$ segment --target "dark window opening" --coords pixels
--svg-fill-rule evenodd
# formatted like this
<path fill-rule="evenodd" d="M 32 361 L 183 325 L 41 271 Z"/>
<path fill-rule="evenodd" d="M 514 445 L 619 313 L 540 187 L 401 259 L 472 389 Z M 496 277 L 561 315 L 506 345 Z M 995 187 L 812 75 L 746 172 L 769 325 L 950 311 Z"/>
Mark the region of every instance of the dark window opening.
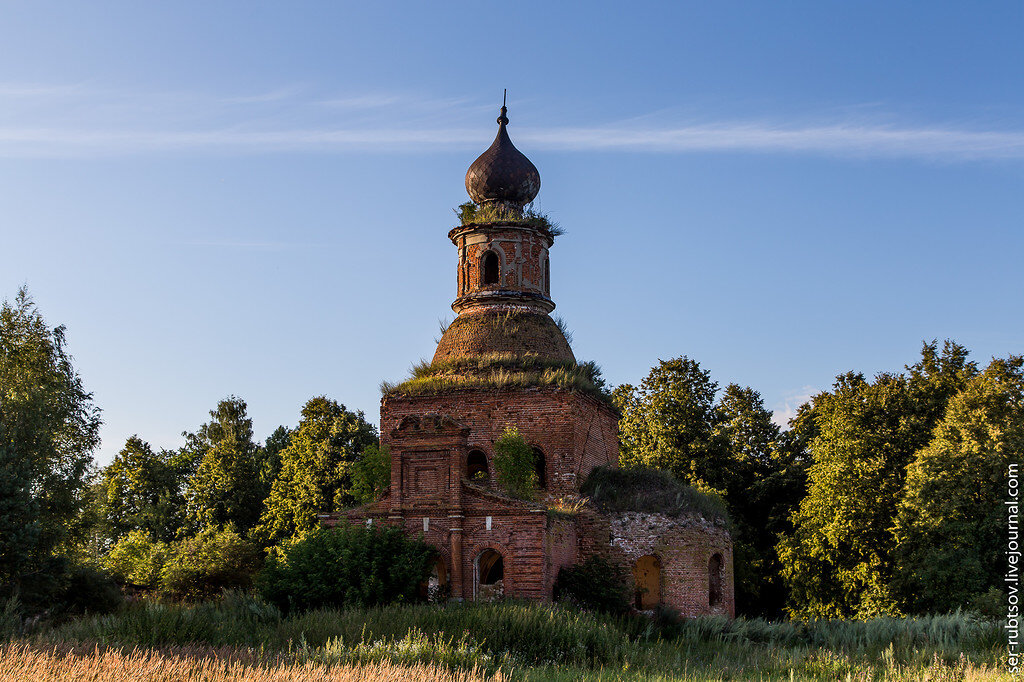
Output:
<path fill-rule="evenodd" d="M 714 554 L 709 561 L 709 606 L 713 607 L 719 605 L 722 600 L 722 558 L 720 554 Z"/>
<path fill-rule="evenodd" d="M 489 480 L 489 471 L 486 456 L 484 453 L 478 450 L 473 450 L 468 454 L 466 475 L 470 480 L 485 482 Z"/>
<path fill-rule="evenodd" d="M 487 285 L 498 284 L 500 277 L 498 255 L 492 251 L 488 251 L 484 256 L 482 264 L 482 284 Z"/>
<path fill-rule="evenodd" d="M 544 265 L 544 293 L 550 295 L 550 261 L 545 258 Z"/>
<path fill-rule="evenodd" d="M 546 463 L 544 454 L 539 448 L 533 447 L 534 459 L 534 464 L 537 477 L 537 483 L 539 487 L 543 489 L 546 488 Z"/>

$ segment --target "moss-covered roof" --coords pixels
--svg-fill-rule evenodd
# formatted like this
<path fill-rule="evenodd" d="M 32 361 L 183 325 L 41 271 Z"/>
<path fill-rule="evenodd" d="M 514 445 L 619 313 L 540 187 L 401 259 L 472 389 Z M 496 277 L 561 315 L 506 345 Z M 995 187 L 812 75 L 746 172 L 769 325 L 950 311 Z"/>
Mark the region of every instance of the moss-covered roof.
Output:
<path fill-rule="evenodd" d="M 669 472 L 648 468 L 637 468 L 623 469 L 597 466 L 589 475 L 581 487 L 580 492 L 588 497 L 599 510 L 606 512 L 643 512 L 679 516 L 686 514 L 698 514 L 710 521 L 716 521 L 728 524 L 729 519 L 725 504 L 719 496 L 702 492 L 677 480 Z"/>

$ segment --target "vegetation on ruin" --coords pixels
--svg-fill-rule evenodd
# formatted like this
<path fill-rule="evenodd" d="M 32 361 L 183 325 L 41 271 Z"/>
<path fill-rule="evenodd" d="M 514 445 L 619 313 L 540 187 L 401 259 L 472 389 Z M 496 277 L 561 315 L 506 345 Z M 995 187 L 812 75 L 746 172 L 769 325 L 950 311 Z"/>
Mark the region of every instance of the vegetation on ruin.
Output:
<path fill-rule="evenodd" d="M 498 483 L 510 496 L 525 500 L 532 500 L 536 498 L 538 490 L 538 479 L 536 471 L 536 454 L 514 426 L 506 426 L 503 433 L 494 443 L 493 463 L 497 476 Z"/>
<path fill-rule="evenodd" d="M 555 387 L 576 391 L 592 396 L 614 406 L 611 395 L 601 374 L 600 366 L 591 361 L 579 363 L 551 361 L 540 358 L 535 354 L 521 354 L 502 353 L 460 357 L 456 359 L 436 362 L 423 361 L 413 366 L 408 379 L 399 383 L 382 382 L 381 390 L 384 395 L 422 395 L 464 389 Z"/>
<path fill-rule="evenodd" d="M 581 494 L 589 497 L 592 503 L 604 512 L 634 512 L 657 513 L 675 517 L 690 514 L 699 515 L 712 522 L 728 524 L 729 518 L 727 508 L 719 495 L 702 491 L 682 483 L 666 471 L 642 467 L 625 468 L 595 467 L 580 488 Z"/>
<path fill-rule="evenodd" d="M 535 208 L 532 203 L 520 208 L 507 204 L 498 204 L 494 203 L 481 205 L 468 201 L 453 210 L 458 217 L 461 225 L 478 224 L 500 224 L 504 223 L 523 224 L 542 229 L 554 236 L 564 235 L 564 230 L 546 214 Z"/>

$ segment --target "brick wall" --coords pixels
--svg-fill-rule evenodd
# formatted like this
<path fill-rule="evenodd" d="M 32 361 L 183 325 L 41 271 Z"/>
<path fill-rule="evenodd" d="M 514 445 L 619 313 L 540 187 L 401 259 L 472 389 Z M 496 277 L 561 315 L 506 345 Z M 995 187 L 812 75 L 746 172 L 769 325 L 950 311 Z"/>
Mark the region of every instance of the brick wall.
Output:
<path fill-rule="evenodd" d="M 558 518 L 548 518 L 547 531 L 545 541 L 545 596 L 551 596 L 554 583 L 561 568 L 569 567 L 579 562 L 579 538 L 578 527 L 574 519 Z"/>
<path fill-rule="evenodd" d="M 617 416 L 607 405 L 586 395 L 554 387 L 460 390 L 433 396 L 387 396 L 382 401 L 381 438 L 392 447 L 392 482 L 388 494 L 379 502 L 324 519 L 328 526 L 347 516 L 348 522 L 396 523 L 438 548 L 455 597 L 471 600 L 477 596 L 477 562 L 483 552 L 494 549 L 504 561 L 503 596 L 548 600 L 559 569 L 596 553 L 621 563 L 630 573 L 640 557 L 657 556 L 659 601 L 689 617 L 712 613 L 734 615 L 733 555 L 728 530 L 697 516 L 668 517 L 660 514 L 635 513 L 603 514 L 587 506 L 573 518 L 549 517 L 545 504 L 511 499 L 497 489 L 492 461 L 494 444 L 507 425 L 514 425 L 529 443 L 545 453 L 548 496 L 576 493 L 581 482 L 595 465 L 617 463 Z M 465 480 L 467 454 L 474 449 L 485 453 L 491 479 L 473 483 Z M 721 557 L 719 603 L 711 604 L 711 559 Z"/>
<path fill-rule="evenodd" d="M 732 542 L 725 526 L 709 522 L 697 515 L 674 517 L 651 513 L 627 512 L 604 515 L 588 511 L 580 516 L 581 556 L 598 554 L 619 562 L 631 572 L 639 558 L 651 555 L 657 557 L 660 568 L 660 602 L 688 617 L 711 614 L 735 616 Z M 721 590 L 720 601 L 713 606 L 710 602 L 710 582 L 709 565 L 714 555 L 721 557 L 720 580 Z"/>
<path fill-rule="evenodd" d="M 515 426 L 529 444 L 539 448 L 544 455 L 549 493 L 557 495 L 576 493 L 583 479 L 595 465 L 614 464 L 618 461 L 617 416 L 605 403 L 584 394 L 554 387 L 534 387 L 511 389 L 461 390 L 434 396 L 386 396 L 382 401 L 381 439 L 392 446 L 393 456 L 402 454 L 395 450 L 392 434 L 405 417 L 432 414 L 457 415 L 459 423 L 468 429 L 466 448 L 458 465 L 462 472 L 466 471 L 465 456 L 472 450 L 480 450 L 487 457 L 492 485 L 495 481 L 493 463 L 494 443 L 502 434 L 506 426 Z"/>
<path fill-rule="evenodd" d="M 575 361 L 572 351 L 562 332 L 547 313 L 496 305 L 492 306 L 476 306 L 460 314 L 444 332 L 433 357 L 434 362 L 456 359 L 461 357 L 494 354 L 512 354 L 516 355 L 535 354 L 542 359 L 570 363 Z"/>
<path fill-rule="evenodd" d="M 459 257 L 457 290 L 459 298 L 475 292 L 502 289 L 529 292 L 550 297 L 549 284 L 546 280 L 545 265 L 552 240 L 548 234 L 538 229 L 523 225 L 472 225 L 456 228 L 449 235 L 458 249 Z M 500 270 L 500 281 L 496 284 L 483 284 L 482 263 L 484 254 L 489 251 L 497 253 Z"/>

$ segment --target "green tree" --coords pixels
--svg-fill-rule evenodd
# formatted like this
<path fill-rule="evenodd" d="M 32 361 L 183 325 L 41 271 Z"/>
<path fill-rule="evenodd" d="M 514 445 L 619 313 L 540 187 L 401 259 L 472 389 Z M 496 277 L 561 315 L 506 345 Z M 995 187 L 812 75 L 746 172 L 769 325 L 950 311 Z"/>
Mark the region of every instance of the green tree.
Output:
<path fill-rule="evenodd" d="M 0 584 L 9 584 L 17 576 L 26 570 L 33 558 L 34 551 L 38 544 L 39 528 L 38 508 L 32 492 L 32 472 L 29 463 L 15 453 L 13 445 L 0 437 Z"/>
<path fill-rule="evenodd" d="M 951 395 L 977 371 L 967 360 L 967 350 L 949 341 L 940 354 L 935 343 L 924 344 L 921 361 L 907 368 L 907 374 L 881 374 L 869 383 L 862 374 L 852 373 L 838 376 L 832 392 L 815 395 L 810 411 L 815 423 L 809 448 L 813 461 L 808 470 L 808 493 L 793 518 L 794 530 L 779 543 L 779 554 L 790 595 L 790 613 L 800 617 L 862 617 L 899 612 L 899 599 L 893 588 L 896 540 L 893 531 L 908 465 L 914 454 L 926 444 Z"/>
<path fill-rule="evenodd" d="M 626 467 L 648 466 L 665 470 L 697 489 L 720 495 L 726 502 L 731 520 L 738 609 L 743 613 L 778 616 L 784 602 L 784 589 L 775 547 L 777 535 L 790 529 L 788 519 L 803 496 L 806 462 L 801 449 L 804 441 L 780 432 L 756 389 L 729 384 L 716 401 L 719 386 L 695 360 L 684 357 L 659 362 L 637 388 L 630 385 L 618 386 L 612 397 L 623 416 L 620 423 L 621 464 Z"/>
<path fill-rule="evenodd" d="M 724 495 L 733 472 L 722 466 L 727 444 L 715 431 L 716 420 L 715 397 L 719 387 L 696 361 L 683 357 L 660 361 L 642 381 L 639 389 L 627 384 L 618 387 L 613 393 L 613 399 L 622 414 L 620 422 L 620 460 L 623 466 L 644 466 L 669 470 L 679 479 L 698 488 Z"/>
<path fill-rule="evenodd" d="M 391 461 L 389 449 L 386 445 L 370 444 L 362 452 L 358 458 L 353 464 L 351 493 L 357 504 L 366 504 L 376 500 L 389 488 L 391 477 Z"/>
<path fill-rule="evenodd" d="M 69 551 L 84 535 L 83 512 L 93 452 L 99 441 L 98 432 L 101 422 L 98 408 L 92 403 L 92 394 L 85 391 L 66 348 L 64 326 L 49 328 L 25 288 L 20 289 L 13 304 L 6 301 L 0 307 L 0 492 L 0 526 L 3 530 L 0 545 L 0 584 L 9 589 L 45 570 L 44 564 L 53 553 Z"/>
<path fill-rule="evenodd" d="M 281 451 L 281 471 L 272 486 L 261 517 L 258 536 L 263 543 L 270 544 L 317 527 L 317 514 L 334 512 L 355 502 L 351 493 L 353 464 L 365 448 L 377 443 L 376 429 L 366 421 L 362 412 L 352 413 L 336 401 L 320 396 L 308 401 L 302 410 L 300 423 L 292 435 L 288 446 Z"/>
<path fill-rule="evenodd" d="M 951 400 L 928 445 L 917 452 L 908 470 L 906 485 L 899 507 L 896 531 L 898 567 L 896 581 L 908 612 L 944 612 L 967 606 L 1001 584 L 1001 576 L 1005 568 L 1006 494 L 1010 464 L 1024 465 L 1024 361 L 1019 355 L 1004 360 L 996 359 Z"/>
<path fill-rule="evenodd" d="M 804 462 L 790 446 L 790 439 L 783 436 L 758 392 L 752 388 L 729 384 L 716 404 L 715 435 L 726 443 L 727 456 L 722 465 L 731 471 L 725 478 L 725 496 L 733 523 L 734 563 L 737 606 L 743 613 L 779 617 L 785 604 L 785 590 L 775 546 L 779 535 L 789 530 L 788 519 L 803 497 L 805 480 Z"/>
<path fill-rule="evenodd" d="M 538 478 L 536 470 L 536 454 L 513 425 L 505 428 L 501 437 L 495 441 L 493 462 L 499 484 L 511 496 L 527 500 L 535 499 L 538 491 Z"/>
<path fill-rule="evenodd" d="M 256 526 L 267 491 L 260 480 L 261 464 L 257 445 L 253 441 L 252 421 L 247 415 L 247 405 L 242 399 L 232 396 L 219 402 L 217 408 L 210 412 L 211 421 L 201 426 L 195 434 L 188 434 L 182 467 L 189 468 L 188 455 L 198 458 L 198 463 L 185 491 L 186 506 L 189 528 L 196 531 L 206 528 L 221 528 L 229 524 L 239 533 L 247 532 Z"/>
<path fill-rule="evenodd" d="M 177 469 L 167 460 L 174 458 L 172 453 L 154 453 L 149 444 L 135 435 L 127 439 L 124 447 L 111 463 L 103 469 L 98 487 L 100 523 L 107 538 L 115 543 L 133 530 L 141 530 L 154 540 L 171 541 L 181 526 L 184 500 L 181 495 Z"/>
<path fill-rule="evenodd" d="M 281 452 L 291 443 L 292 431 L 284 426 L 278 426 L 266 440 L 260 451 L 260 479 L 268 492 L 274 481 L 279 476 L 281 468 Z"/>

